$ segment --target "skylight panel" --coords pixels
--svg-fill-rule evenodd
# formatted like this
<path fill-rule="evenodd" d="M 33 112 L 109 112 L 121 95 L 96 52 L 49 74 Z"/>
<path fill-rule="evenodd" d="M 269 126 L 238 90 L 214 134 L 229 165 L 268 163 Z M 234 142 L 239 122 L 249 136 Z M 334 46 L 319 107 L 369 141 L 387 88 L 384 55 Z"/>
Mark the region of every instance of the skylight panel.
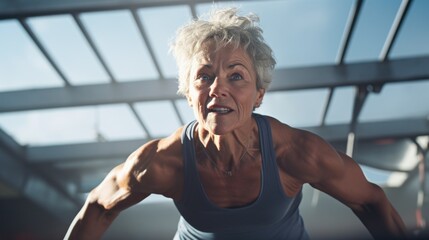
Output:
<path fill-rule="evenodd" d="M 114 11 L 90 13 L 81 14 L 81 18 L 95 44 L 99 50 L 106 63 L 111 70 L 114 77 L 119 81 L 135 81 L 159 78 L 159 75 L 151 58 L 145 43 L 139 31 L 131 12 L 123 10 L 124 11 Z"/>
<path fill-rule="evenodd" d="M 135 108 L 145 125 L 148 129 L 149 133 L 152 137 L 163 137 L 168 136 L 174 132 L 181 125 L 173 107 L 172 102 L 168 101 L 153 101 L 151 102 L 143 102 L 135 104 Z"/>
<path fill-rule="evenodd" d="M 192 15 L 188 6 L 175 6 L 171 7 L 143 8 L 137 12 L 145 29 L 163 74 L 167 78 L 173 78 L 177 77 L 178 72 L 175 60 L 169 52 L 169 45 L 177 30 L 181 26 L 192 19 Z"/>
<path fill-rule="evenodd" d="M 317 126 L 321 123 L 321 118 L 328 93 L 328 89 L 315 89 L 313 90 L 303 90 L 280 92 L 269 92 L 265 94 L 261 107 L 256 109 L 257 114 L 258 113 L 269 115 L 274 117 L 281 121 L 294 127 L 302 127 Z"/>
<path fill-rule="evenodd" d="M 392 47 L 391 54 L 388 56 L 391 58 L 397 58 L 414 56 L 429 55 L 429 29 L 428 31 L 429 16 L 428 12 L 429 6 L 429 1 L 423 0 L 417 0 L 412 2 L 408 10 L 409 11 L 404 20 L 403 25 L 397 35 L 397 39 Z"/>
<path fill-rule="evenodd" d="M 415 81 L 417 82 L 394 83 L 385 85 L 379 94 L 370 94 L 368 97 L 360 115 L 359 121 L 363 122 L 389 120 L 395 119 L 418 118 L 427 118 L 429 115 L 429 107 L 427 103 L 429 102 L 429 81 Z"/>
<path fill-rule="evenodd" d="M 382 50 L 390 29 L 393 23 L 401 2 L 400 0 L 383 0 L 381 1 L 364 1 L 350 42 L 349 48 L 345 57 L 345 62 L 370 61 L 377 61 Z M 380 9 L 383 9 L 382 17 L 380 15 Z"/>
<path fill-rule="evenodd" d="M 334 91 L 330 105 L 327 114 L 325 121 L 326 124 L 334 124 L 349 123 L 351 120 L 354 102 L 355 94 L 355 87 L 337 87 Z"/>
<path fill-rule="evenodd" d="M 129 109 L 127 105 L 105 105 L 97 107 L 81 107 L 54 109 L 0 114 L 0 126 L 21 145 L 51 145 L 76 143 L 118 140 L 133 138 L 144 138 L 145 134 Z"/>
<path fill-rule="evenodd" d="M 243 13 L 254 12 L 260 17 L 260 24 L 264 32 L 264 37 L 273 50 L 277 61 L 277 67 L 282 67 L 303 66 L 335 63 L 336 57 L 343 33 L 353 1 L 349 0 L 333 1 L 293 1 L 270 1 L 244 2 L 229 4 L 216 4 L 220 6 L 239 6 Z M 211 8 L 212 4 L 202 4 L 196 6 L 199 14 L 207 12 Z"/>
<path fill-rule="evenodd" d="M 17 141 L 20 145 L 42 145 L 85 142 L 90 142 L 96 140 L 96 135 L 94 127 L 94 111 L 87 107 L 82 108 L 61 109 L 34 111 L 29 111 L 13 113 L 0 114 L 0 126 Z"/>
<path fill-rule="evenodd" d="M 98 129 L 101 134 L 108 140 L 125 140 L 129 139 L 144 138 L 148 135 L 145 133 L 131 110 L 128 105 L 124 104 L 114 104 L 112 105 L 104 105 L 95 107 L 96 115 L 96 119 L 95 123 L 98 124 Z"/>
<path fill-rule="evenodd" d="M 72 85 L 76 85 L 100 83 L 105 83 L 109 81 L 108 77 L 102 68 L 78 27 L 70 15 L 59 15 L 55 16 L 36 17 L 28 19 L 28 23 L 38 38 Z"/>
<path fill-rule="evenodd" d="M 4 20 L 0 22 L 0 34 L 1 38 L 0 51 L 0 91 L 8 91 L 24 89 L 52 87 L 64 86 L 64 82 L 59 77 L 20 25 L 18 21 L 12 20 Z"/>

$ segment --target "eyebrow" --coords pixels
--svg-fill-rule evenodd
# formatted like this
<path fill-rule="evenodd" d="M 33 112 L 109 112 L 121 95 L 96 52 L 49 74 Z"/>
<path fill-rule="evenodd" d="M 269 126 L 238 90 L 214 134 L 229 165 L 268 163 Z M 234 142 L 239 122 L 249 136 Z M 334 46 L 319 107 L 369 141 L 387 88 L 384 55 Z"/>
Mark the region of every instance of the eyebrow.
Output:
<path fill-rule="evenodd" d="M 246 69 L 248 68 L 243 64 L 241 63 L 234 63 L 227 66 L 229 67 L 226 68 L 231 69 L 232 69 L 238 66 L 240 66 Z M 206 64 L 202 64 L 200 65 L 200 69 L 205 69 L 203 68 L 211 69 L 213 68 L 213 64 L 208 63 Z"/>
<path fill-rule="evenodd" d="M 228 65 L 228 69 L 233 69 L 238 66 L 240 66 L 247 70 L 247 71 L 251 71 L 251 70 L 247 68 L 249 67 L 247 67 L 242 63 L 235 63 Z"/>
<path fill-rule="evenodd" d="M 199 69 L 203 69 L 206 68 L 210 69 L 214 66 L 211 64 L 201 64 L 199 68 Z"/>
<path fill-rule="evenodd" d="M 235 68 L 237 66 L 241 66 L 245 67 L 243 64 L 239 63 L 233 63 L 235 64 L 231 64 L 227 67 L 230 68 Z"/>

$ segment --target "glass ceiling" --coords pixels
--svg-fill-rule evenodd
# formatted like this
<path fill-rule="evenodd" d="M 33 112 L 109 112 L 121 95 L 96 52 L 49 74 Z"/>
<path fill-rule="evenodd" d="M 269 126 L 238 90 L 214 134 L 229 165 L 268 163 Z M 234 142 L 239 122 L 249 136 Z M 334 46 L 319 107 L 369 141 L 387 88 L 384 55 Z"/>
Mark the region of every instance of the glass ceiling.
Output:
<path fill-rule="evenodd" d="M 149 80 L 170 81 L 176 78 L 177 69 L 174 60 L 168 51 L 168 45 L 178 27 L 192 19 L 192 10 L 187 4 L 162 7 L 150 7 L 133 10 L 129 9 L 34 17 L 26 18 L 23 22 L 13 19 L 0 21 L 0 92 L 5 92 L 32 89 L 64 87 L 69 84 L 75 86 Z M 15 139 L 20 145 L 38 146 L 154 138 L 165 136 L 181 125 L 193 119 L 193 114 L 185 100 L 164 100 L 36 110 L 0 113 L 0 128 Z M 350 13 L 356 2 L 351 0 L 334 0 L 312 1 L 289 0 L 285 1 L 256 1 L 222 2 L 218 6 L 240 6 L 243 12 L 255 12 L 260 16 L 265 38 L 273 49 L 278 63 L 276 68 L 286 68 L 336 64 Z M 344 124 L 351 122 L 355 90 L 353 87 L 337 87 L 333 92 L 325 120 L 323 116 L 330 90 L 326 88 L 268 92 L 258 113 L 271 115 L 295 127 L 308 127 L 319 126 L 324 121 L 325 125 Z M 344 59 L 345 64 L 379 60 L 386 40 L 401 4 L 401 0 L 364 1 Z M 396 119 L 423 118 L 429 116 L 429 81 L 418 81 L 386 84 L 378 94 L 370 94 L 362 109 L 358 122 L 370 122 Z M 429 55 L 429 1 L 415 0 L 410 7 L 388 57 L 394 59 Z M 200 15 L 212 8 L 211 4 L 195 4 L 195 14 Z M 39 47 L 39 43 L 57 65 L 58 71 Z M 31 32 L 36 38 L 38 43 L 31 37 Z"/>

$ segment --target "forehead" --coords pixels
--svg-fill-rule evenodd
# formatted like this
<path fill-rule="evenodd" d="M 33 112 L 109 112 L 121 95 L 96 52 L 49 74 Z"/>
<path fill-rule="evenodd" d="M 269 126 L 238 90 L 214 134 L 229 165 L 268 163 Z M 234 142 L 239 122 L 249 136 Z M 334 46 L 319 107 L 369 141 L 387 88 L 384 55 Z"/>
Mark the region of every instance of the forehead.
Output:
<path fill-rule="evenodd" d="M 228 61 L 235 61 L 239 60 L 248 62 L 249 64 L 252 62 L 250 57 L 246 50 L 242 47 L 234 44 L 222 44 L 224 43 L 217 44 L 213 41 L 207 41 L 202 44 L 200 49 L 194 57 L 194 63 L 211 63 L 215 61 L 223 60 Z"/>

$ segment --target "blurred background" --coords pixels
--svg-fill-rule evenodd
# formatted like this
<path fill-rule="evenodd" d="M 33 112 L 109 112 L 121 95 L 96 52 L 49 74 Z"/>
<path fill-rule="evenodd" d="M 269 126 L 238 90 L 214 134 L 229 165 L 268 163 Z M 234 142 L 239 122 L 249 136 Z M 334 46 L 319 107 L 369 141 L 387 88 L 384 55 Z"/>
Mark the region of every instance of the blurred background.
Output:
<path fill-rule="evenodd" d="M 290 125 L 317 133 L 339 150 L 348 153 L 361 165 L 367 178 L 382 187 L 412 232 L 424 234 L 429 218 L 428 184 L 429 98 L 429 0 L 303 0 L 249 1 L 163 0 L 0 0 L 0 239 L 61 239 L 89 191 L 98 184 L 112 167 L 121 162 L 137 147 L 152 139 L 166 136 L 180 126 L 192 120 L 193 115 L 184 98 L 177 96 L 177 69 L 173 58 L 168 51 L 168 45 L 178 27 L 216 6 L 237 6 L 244 13 L 253 12 L 259 15 L 266 40 L 273 49 L 277 62 L 273 83 L 261 106 L 256 112 L 273 116 Z M 171 239 L 175 232 L 179 215 L 170 199 L 153 195 L 141 203 L 123 212 L 105 235 L 103 239 Z M 305 185 L 303 203 L 300 208 L 310 235 L 315 239 L 360 239 L 369 237 L 367 231 L 350 210 L 330 197 Z"/>

